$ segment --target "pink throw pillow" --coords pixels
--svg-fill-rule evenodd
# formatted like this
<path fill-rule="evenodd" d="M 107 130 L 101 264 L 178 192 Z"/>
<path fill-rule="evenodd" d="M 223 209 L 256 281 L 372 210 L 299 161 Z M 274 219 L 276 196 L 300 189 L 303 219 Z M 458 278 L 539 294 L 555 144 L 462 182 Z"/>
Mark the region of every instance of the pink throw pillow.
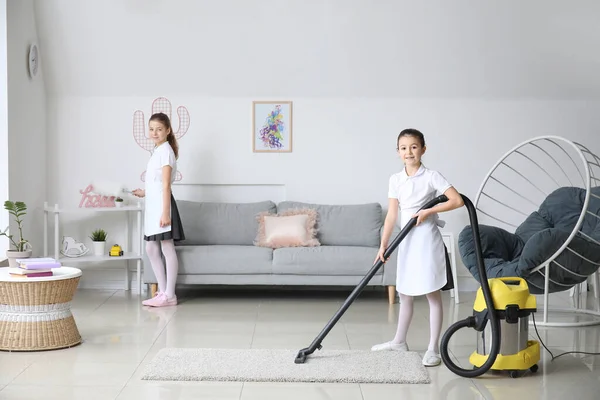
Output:
<path fill-rule="evenodd" d="M 316 231 L 317 211 L 310 209 L 291 209 L 278 214 L 273 214 L 266 212 L 258 214 L 257 219 L 259 223 L 258 234 L 255 241 L 255 245 L 262 247 L 276 248 L 287 247 L 309 247 L 320 246 L 320 242 L 316 238 L 317 229 Z"/>

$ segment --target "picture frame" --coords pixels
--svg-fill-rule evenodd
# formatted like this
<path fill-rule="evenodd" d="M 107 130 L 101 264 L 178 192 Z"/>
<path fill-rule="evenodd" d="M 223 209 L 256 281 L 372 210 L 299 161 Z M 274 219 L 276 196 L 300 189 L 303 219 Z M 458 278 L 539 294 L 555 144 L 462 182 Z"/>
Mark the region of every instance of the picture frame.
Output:
<path fill-rule="evenodd" d="M 293 144 L 293 110 L 292 101 L 252 101 L 252 140 L 253 152 L 258 153 L 287 153 L 292 152 Z"/>

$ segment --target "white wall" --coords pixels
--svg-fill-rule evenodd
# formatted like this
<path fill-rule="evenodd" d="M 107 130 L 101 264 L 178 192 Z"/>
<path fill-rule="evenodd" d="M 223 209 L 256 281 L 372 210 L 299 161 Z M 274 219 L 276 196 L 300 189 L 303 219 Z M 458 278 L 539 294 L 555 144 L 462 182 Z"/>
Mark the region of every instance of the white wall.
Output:
<path fill-rule="evenodd" d="M 8 139 L 7 90 L 7 29 L 6 0 L 0 0 L 0 208 L 0 230 L 4 230 L 9 224 L 8 212 L 3 207 L 4 200 L 8 198 L 9 183 L 8 154 Z M 9 242 L 5 236 L 0 237 L 0 260 L 5 259 L 5 253 L 8 248 Z"/>
<path fill-rule="evenodd" d="M 417 127 L 425 133 L 428 147 L 424 160 L 427 166 L 439 170 L 463 193 L 473 200 L 486 173 L 503 154 L 517 144 L 529 138 L 542 135 L 557 135 L 583 142 L 600 155 L 600 102 L 513 100 L 482 101 L 463 99 L 412 100 L 398 99 L 294 98 L 294 152 L 289 154 L 252 154 L 250 98 L 204 98 L 171 96 L 172 105 L 184 105 L 189 109 L 191 124 L 188 133 L 181 139 L 179 168 L 184 177 L 182 184 L 174 187 L 175 196 L 185 196 L 193 188 L 198 188 L 199 200 L 216 200 L 202 196 L 202 190 L 213 185 L 236 185 L 236 193 L 230 197 L 223 191 L 220 201 L 243 201 L 242 194 L 250 201 L 263 199 L 300 201 L 335 204 L 378 202 L 387 205 L 388 176 L 402 167 L 395 153 L 396 134 L 404 127 Z M 80 200 L 79 190 L 95 179 L 115 180 L 132 187 L 144 186 L 140 179 L 149 154 L 135 143 L 131 130 L 133 111 L 149 109 L 153 98 L 115 98 L 59 97 L 50 99 L 49 151 L 52 174 L 49 187 L 51 201 L 76 207 Z M 443 230 L 457 234 L 469 222 L 466 210 L 462 209 L 441 216 L 449 223 Z M 283 198 L 273 198 L 272 188 L 256 184 L 283 185 Z M 460 269 L 460 275 L 469 276 L 468 270 Z M 74 230 L 83 238 L 87 232 Z"/>
<path fill-rule="evenodd" d="M 531 1 L 526 3 L 457 1 L 411 2 L 272 0 L 176 1 L 109 1 L 43 0 L 35 3 L 41 42 L 46 52 L 48 119 L 48 200 L 71 206 L 79 204 L 79 191 L 94 179 L 103 178 L 138 187 L 149 154 L 135 143 L 132 132 L 133 112 L 143 110 L 147 121 L 154 98 L 166 96 L 174 108 L 185 106 L 191 115 L 191 128 L 181 140 L 180 169 L 185 178 L 173 191 L 183 198 L 198 192 L 200 199 L 234 201 L 268 198 L 327 203 L 386 202 L 388 176 L 402 168 L 394 150 L 398 131 L 411 126 L 424 131 L 429 148 L 424 160 L 427 166 L 440 170 L 461 192 L 473 198 L 482 178 L 495 161 L 512 146 L 531 137 L 554 134 L 576 139 L 600 153 L 600 87 L 596 70 L 600 55 L 593 50 L 600 37 L 594 18 L 600 10 L 600 2 L 581 1 L 576 9 L 566 2 Z M 293 154 L 252 154 L 251 100 L 293 100 Z M 469 222 L 465 210 L 445 214 L 448 229 L 456 234 Z M 67 225 L 68 230 L 82 239 L 99 223 L 94 219 L 83 225 Z"/>
<path fill-rule="evenodd" d="M 33 79 L 29 78 L 28 65 L 28 54 L 30 44 L 39 42 L 37 32 L 33 0 L 15 1 L 7 1 L 8 69 L 8 128 L 9 196 L 12 201 L 25 201 L 29 209 L 24 219 L 24 236 L 33 246 L 34 255 L 41 255 L 43 235 L 41 229 L 43 216 L 42 209 L 46 194 L 47 179 L 46 174 L 46 96 L 44 84 L 44 48 L 40 46 L 40 67 L 37 76 Z M 11 220 L 11 228 L 14 235 L 16 231 L 16 224 Z"/>
<path fill-rule="evenodd" d="M 600 3 L 594 0 L 578 0 L 576 8 L 571 2 L 542 0 L 514 1 L 431 0 L 424 2 L 405 0 L 388 1 L 358 0 L 176 0 L 42 0 L 36 2 L 40 32 L 49 55 L 47 70 L 52 77 L 48 82 L 49 92 L 65 95 L 120 97 L 127 96 L 155 96 L 169 94 L 215 97 L 280 97 L 461 98 L 577 98 L 597 96 L 600 91 L 597 70 L 600 54 L 595 51 L 600 37 L 595 16 L 600 12 Z"/>
<path fill-rule="evenodd" d="M 180 156 L 178 167 L 186 186 L 233 185 L 244 186 L 249 196 L 260 196 L 261 184 L 283 185 L 285 200 L 346 204 L 373 202 L 387 203 L 387 186 L 389 175 L 403 168 L 395 151 L 396 134 L 405 127 L 417 127 L 425 133 L 428 149 L 424 161 L 428 167 L 440 170 L 460 191 L 473 198 L 484 176 L 501 155 L 521 141 L 540 135 L 557 135 L 580 141 L 600 154 L 600 141 L 596 133 L 600 126 L 599 102 L 512 100 L 481 101 L 464 99 L 451 100 L 351 99 L 294 98 L 294 152 L 286 154 L 261 154 L 252 152 L 251 133 L 251 98 L 214 98 L 172 97 L 173 105 L 185 105 L 190 112 L 191 126 L 187 134 L 179 140 Z M 136 144 L 132 134 L 132 115 L 136 109 L 149 109 L 152 98 L 51 97 L 49 103 L 49 152 L 50 172 L 49 199 L 68 206 L 78 206 L 81 196 L 78 192 L 95 179 L 105 179 L 121 182 L 131 188 L 143 186 L 140 178 L 150 154 Z"/>

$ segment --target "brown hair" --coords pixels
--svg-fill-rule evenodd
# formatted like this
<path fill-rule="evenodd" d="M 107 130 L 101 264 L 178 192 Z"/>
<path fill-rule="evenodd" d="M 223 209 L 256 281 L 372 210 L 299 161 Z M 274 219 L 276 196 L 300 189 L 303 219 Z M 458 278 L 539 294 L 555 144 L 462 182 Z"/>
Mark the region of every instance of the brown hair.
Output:
<path fill-rule="evenodd" d="M 400 132 L 397 139 L 397 145 L 396 149 L 398 150 L 398 143 L 401 137 L 406 136 L 412 136 L 418 139 L 422 147 L 425 147 L 425 142 L 424 135 L 420 131 L 416 129 L 408 128 Z"/>
<path fill-rule="evenodd" d="M 178 143 L 172 128 L 171 123 L 169 118 L 166 114 L 162 113 L 156 113 L 151 116 L 149 121 L 154 121 L 152 120 L 158 121 L 164 125 L 169 132 L 167 136 L 167 140 L 173 151 L 177 160 L 178 156 Z"/>

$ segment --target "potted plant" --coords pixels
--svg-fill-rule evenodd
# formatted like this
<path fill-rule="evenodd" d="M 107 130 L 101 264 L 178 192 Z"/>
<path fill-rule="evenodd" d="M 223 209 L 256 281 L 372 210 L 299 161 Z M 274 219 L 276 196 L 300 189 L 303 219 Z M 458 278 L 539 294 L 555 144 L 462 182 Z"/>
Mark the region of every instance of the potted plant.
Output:
<path fill-rule="evenodd" d="M 14 249 L 9 249 L 6 254 L 9 261 L 10 267 L 18 267 L 15 259 L 23 258 L 27 258 L 31 257 L 32 251 L 30 243 L 23 238 L 22 225 L 23 220 L 20 218 L 26 214 L 27 207 L 25 203 L 20 201 L 12 202 L 14 201 L 6 200 L 3 207 L 15 218 L 19 233 L 19 241 L 15 240 L 14 235 L 8 233 L 9 227 L 0 232 L 0 236 L 6 236 L 10 241 Z"/>
<path fill-rule="evenodd" d="M 122 207 L 124 203 L 124 202 L 123 198 L 119 197 L 116 197 L 115 200 L 115 206 L 118 207 Z"/>
<path fill-rule="evenodd" d="M 93 231 L 90 237 L 93 242 L 94 252 L 95 256 L 100 256 L 105 254 L 105 246 L 107 234 L 103 229 L 98 229 Z"/>

